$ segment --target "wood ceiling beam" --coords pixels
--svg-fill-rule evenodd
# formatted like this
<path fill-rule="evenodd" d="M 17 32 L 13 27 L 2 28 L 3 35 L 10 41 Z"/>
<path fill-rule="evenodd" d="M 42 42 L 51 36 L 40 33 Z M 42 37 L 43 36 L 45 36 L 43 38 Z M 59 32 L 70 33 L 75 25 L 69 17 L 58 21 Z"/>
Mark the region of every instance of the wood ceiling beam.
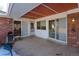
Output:
<path fill-rule="evenodd" d="M 31 19 L 35 19 L 37 18 L 26 17 L 21 17 L 24 18 Z"/>
<path fill-rule="evenodd" d="M 22 16 L 24 17 L 31 18 L 29 17 L 34 18 L 38 18 L 34 16 Z"/>
<path fill-rule="evenodd" d="M 56 13 L 58 13 L 58 12 L 48 6 L 44 4 L 40 4 L 43 6 L 52 11 Z"/>
<path fill-rule="evenodd" d="M 32 13 L 39 15 L 44 17 L 45 15 L 41 13 L 33 11 L 29 11 Z"/>

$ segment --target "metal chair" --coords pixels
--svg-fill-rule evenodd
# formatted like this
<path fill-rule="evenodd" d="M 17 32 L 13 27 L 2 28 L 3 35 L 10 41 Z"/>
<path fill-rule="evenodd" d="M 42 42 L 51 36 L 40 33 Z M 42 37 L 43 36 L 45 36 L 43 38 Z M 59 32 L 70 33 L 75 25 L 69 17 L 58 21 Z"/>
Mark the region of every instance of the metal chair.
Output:
<path fill-rule="evenodd" d="M 4 43 L 1 45 L 5 47 L 3 48 L 7 50 L 10 51 L 12 57 L 13 56 L 12 52 L 13 42 L 13 33 L 12 32 L 8 32 L 7 38 L 8 36 L 8 42 L 6 43 Z"/>

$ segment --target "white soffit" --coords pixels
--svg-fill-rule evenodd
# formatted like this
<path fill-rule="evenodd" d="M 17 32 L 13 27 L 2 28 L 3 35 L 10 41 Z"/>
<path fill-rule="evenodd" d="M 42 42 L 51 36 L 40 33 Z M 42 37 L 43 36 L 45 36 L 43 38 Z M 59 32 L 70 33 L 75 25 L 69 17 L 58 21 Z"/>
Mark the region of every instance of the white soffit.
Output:
<path fill-rule="evenodd" d="M 12 7 L 9 11 L 9 16 L 13 18 L 19 18 L 20 17 L 31 10 L 41 4 L 37 3 L 14 3 L 13 2 Z"/>

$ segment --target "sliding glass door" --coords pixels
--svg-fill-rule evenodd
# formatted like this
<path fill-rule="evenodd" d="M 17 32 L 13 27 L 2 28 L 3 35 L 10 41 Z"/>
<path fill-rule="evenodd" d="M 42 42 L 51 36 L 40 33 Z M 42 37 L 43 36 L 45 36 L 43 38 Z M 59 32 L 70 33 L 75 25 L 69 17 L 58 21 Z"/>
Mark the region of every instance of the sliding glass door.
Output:
<path fill-rule="evenodd" d="M 54 38 L 55 38 L 55 20 L 50 20 L 49 23 L 49 37 Z"/>
<path fill-rule="evenodd" d="M 59 36 L 58 40 L 65 41 L 66 41 L 66 36 L 67 38 L 66 34 L 67 32 L 66 19 L 67 18 L 62 18 L 61 20 L 60 18 L 58 24 L 59 28 L 58 26 L 59 30 L 58 28 L 59 33 L 58 31 Z"/>
<path fill-rule="evenodd" d="M 66 18 L 60 18 L 62 19 L 50 20 L 49 23 L 49 37 L 54 38 L 57 40 L 66 41 L 67 35 L 67 23 Z"/>

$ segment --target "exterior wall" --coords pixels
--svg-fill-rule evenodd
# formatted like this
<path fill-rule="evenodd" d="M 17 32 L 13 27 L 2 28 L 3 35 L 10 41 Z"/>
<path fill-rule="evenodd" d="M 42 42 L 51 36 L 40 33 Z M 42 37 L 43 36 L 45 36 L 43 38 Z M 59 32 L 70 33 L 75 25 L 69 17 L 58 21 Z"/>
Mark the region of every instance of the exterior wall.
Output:
<path fill-rule="evenodd" d="M 49 20 L 53 20 L 57 19 L 66 18 L 67 19 L 67 15 L 73 13 L 79 12 L 79 8 L 75 9 L 68 11 L 57 14 L 45 17 L 33 20 L 32 19 L 28 19 L 22 18 L 16 20 L 20 20 L 22 23 L 21 28 L 22 26 L 22 29 L 21 33 L 22 31 L 22 36 L 25 37 L 26 36 L 30 36 L 31 34 L 30 30 L 31 32 L 30 27 L 30 23 L 33 22 L 34 22 L 35 30 L 35 35 L 42 38 L 49 38 L 49 22 L 48 24 Z M 46 30 L 37 30 L 37 21 L 41 21 L 44 20 L 46 21 Z M 69 43 L 69 39 L 66 39 L 66 44 L 68 42 L 69 45 L 71 45 L 71 43 Z M 65 30 L 66 35 L 68 32 Z M 55 40 L 61 43 L 63 42 L 61 42 L 57 40 Z M 56 39 L 51 39 L 50 37 L 50 39 L 56 41 L 54 40 Z M 69 28 L 68 26 L 67 28 Z M 67 21 L 68 21 L 69 20 L 67 20 Z M 60 31 L 61 31 L 61 30 L 60 29 Z M 69 35 L 67 35 L 67 36 L 68 36 Z M 71 40 L 70 39 L 70 41 L 71 41 Z"/>
<path fill-rule="evenodd" d="M 48 28 L 49 28 L 48 22 L 50 20 L 60 19 L 60 18 L 67 18 L 67 15 L 73 13 L 79 12 L 79 8 L 77 8 L 69 11 L 63 12 L 58 14 L 52 15 L 51 16 L 43 17 L 43 18 L 40 18 L 35 20 L 35 35 L 39 37 L 42 37 L 42 38 L 49 38 L 49 29 Z M 37 24 L 36 23 L 38 21 L 46 20 L 46 30 L 37 30 L 36 28 L 37 28 Z M 66 33 L 66 34 L 68 34 Z M 66 31 L 67 32 L 67 31 Z M 67 40 L 66 40 L 67 41 Z M 66 43 L 67 43 L 67 42 Z"/>
<path fill-rule="evenodd" d="M 46 20 L 46 30 L 37 30 L 37 21 L 35 21 L 35 35 L 39 37 L 46 38 L 48 38 L 48 20 Z"/>
<path fill-rule="evenodd" d="M 46 21 L 46 30 L 37 30 L 37 21 L 40 21 L 40 20 L 35 21 L 35 35 L 42 38 L 49 39 L 53 41 L 58 42 L 62 44 L 66 44 L 67 43 L 67 20 L 66 17 L 63 17 L 63 18 L 59 18 L 59 20 L 62 20 L 62 19 L 64 20 L 65 19 L 65 21 L 61 21 L 64 22 L 63 25 L 62 24 L 59 24 L 61 26 L 62 25 L 62 26 L 65 26 L 66 25 L 66 28 L 59 28 L 59 32 L 62 33 L 63 30 L 64 34 L 66 34 L 66 38 L 65 39 L 66 39 L 66 41 L 57 40 L 56 38 L 54 39 L 54 38 L 51 38 L 49 37 L 49 20 L 45 20 Z M 55 20 L 55 19 L 51 19 L 51 20 Z M 62 38 L 60 37 L 60 39 Z M 63 18 L 65 18 L 63 19 Z M 43 21 L 41 20 L 41 21 Z M 59 35 L 60 36 L 60 34 Z M 66 21 L 66 22 L 65 21 Z M 64 30 L 65 29 L 65 30 Z"/>
<path fill-rule="evenodd" d="M 27 32 L 27 36 L 30 36 L 31 34 L 30 23 L 33 22 L 35 22 L 31 19 L 21 18 L 22 23 L 25 23 L 21 25 L 23 26 L 21 26 L 23 30 L 21 31 L 25 32 L 23 31 Z M 24 36 L 26 36 L 26 33 L 25 35 L 21 34 Z M 24 29 L 25 27 L 25 31 Z"/>
<path fill-rule="evenodd" d="M 18 19 L 14 19 L 14 21 L 21 21 L 21 37 L 26 37 L 31 35 L 30 30 L 30 22 L 33 20 L 24 18 L 20 18 Z"/>
<path fill-rule="evenodd" d="M 8 18 L 0 17 L 0 43 L 4 43 L 7 35 L 9 31 L 12 31 L 12 24 L 11 26 L 12 22 L 12 19 Z"/>
<path fill-rule="evenodd" d="M 79 47 L 79 12 L 77 13 L 69 14 L 67 18 L 68 18 L 68 46 L 73 47 Z M 72 21 L 74 17 L 75 21 L 75 27 L 73 29 L 73 22 Z M 75 29 L 75 31 L 71 30 L 74 29 Z"/>
<path fill-rule="evenodd" d="M 67 15 L 73 13 L 79 12 L 79 8 L 64 12 L 62 12 L 63 13 L 55 14 L 55 15 L 51 15 L 51 16 L 43 17 L 43 18 L 35 19 L 35 20 L 32 20 L 32 19 L 25 19 L 25 18 L 15 19 L 18 20 L 22 22 L 21 28 L 22 28 L 22 31 L 21 32 L 22 32 L 22 35 L 23 37 L 30 36 L 31 35 L 31 32 L 30 32 L 31 30 L 30 30 L 30 24 L 31 22 L 34 22 L 34 25 L 35 25 L 35 35 L 42 38 L 49 38 L 49 23 L 48 22 L 49 22 L 49 20 L 61 19 L 61 18 L 67 18 Z M 37 21 L 42 21 L 42 20 L 45 20 L 46 21 L 46 30 L 37 30 Z M 68 39 L 66 39 L 66 42 L 68 42 L 69 45 L 71 45 L 71 43 L 70 43 L 72 40 L 69 41 L 69 38 Z M 66 35 L 68 32 L 65 30 Z M 53 40 L 52 38 L 51 40 Z M 69 28 L 69 27 L 66 27 Z M 68 21 L 68 20 L 67 20 Z M 68 26 L 69 26 L 69 25 Z M 60 31 L 61 31 L 61 30 Z M 68 36 L 68 35 L 67 35 Z"/>
<path fill-rule="evenodd" d="M 28 22 L 22 21 L 21 22 L 21 36 L 26 37 L 28 36 L 28 24 L 29 26 Z"/>

